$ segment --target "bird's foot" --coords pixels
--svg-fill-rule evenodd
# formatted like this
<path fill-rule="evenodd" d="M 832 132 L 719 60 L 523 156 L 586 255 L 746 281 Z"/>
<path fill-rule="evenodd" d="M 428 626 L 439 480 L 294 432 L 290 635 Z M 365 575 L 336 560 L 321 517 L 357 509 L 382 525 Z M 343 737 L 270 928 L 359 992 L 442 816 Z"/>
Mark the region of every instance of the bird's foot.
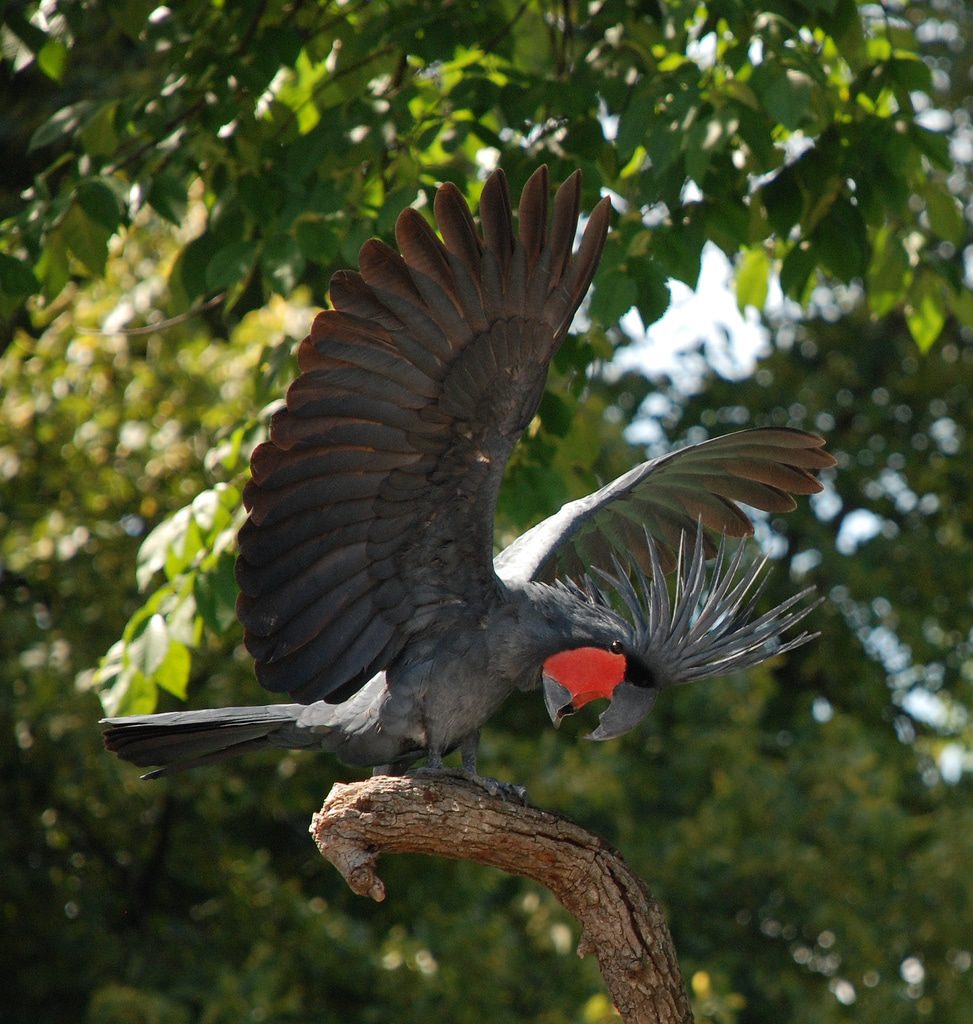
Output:
<path fill-rule="evenodd" d="M 428 766 L 413 770 L 408 774 L 418 776 L 441 777 L 445 776 L 472 783 L 485 791 L 488 795 L 512 802 L 516 802 L 526 806 L 528 802 L 526 787 L 480 775 L 475 771 L 471 771 L 465 768 L 456 768 L 426 765 Z"/>
<path fill-rule="evenodd" d="M 490 777 L 481 776 L 475 773 L 468 773 L 463 770 L 463 775 L 470 781 L 484 789 L 489 795 L 500 798 L 506 801 L 519 803 L 525 807 L 528 803 L 527 791 L 525 787 L 514 783 L 501 781 Z"/>

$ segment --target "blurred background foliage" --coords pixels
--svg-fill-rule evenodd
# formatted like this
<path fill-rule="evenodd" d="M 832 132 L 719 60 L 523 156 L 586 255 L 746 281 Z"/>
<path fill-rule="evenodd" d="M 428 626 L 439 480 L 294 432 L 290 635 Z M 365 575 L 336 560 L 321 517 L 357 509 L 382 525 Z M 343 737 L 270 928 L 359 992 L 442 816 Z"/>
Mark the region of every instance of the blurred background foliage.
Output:
<path fill-rule="evenodd" d="M 973 1013 L 971 733 L 973 518 L 969 401 L 973 379 L 973 303 L 970 296 L 971 14 L 961 0 L 876 4 L 815 0 L 771 4 L 603 2 L 192 2 L 47 0 L 3 5 L 0 143 L 15 159 L 0 161 L 0 698 L 3 831 L 0 835 L 0 954 L 5 1020 L 82 1019 L 93 1022 L 476 1021 L 598 1024 L 613 1018 L 592 960 L 576 961 L 574 925 L 542 890 L 470 865 L 401 858 L 383 865 L 390 899 L 376 906 L 352 896 L 314 853 L 306 826 L 330 785 L 351 773 L 324 757 L 270 754 L 150 785 L 102 752 L 96 722 L 101 713 L 262 701 L 233 618 L 232 556 L 247 458 L 294 369 L 292 354 L 336 268 L 352 265 L 367 236 L 391 236 L 396 212 L 452 179 L 475 201 L 486 169 L 499 159 L 516 190 L 542 160 L 557 181 L 582 166 L 587 209 L 605 188 L 615 196 L 615 225 L 585 318 L 558 356 L 540 415 L 512 462 L 500 509 L 500 540 L 649 454 L 749 424 L 785 424 L 823 431 L 840 461 L 823 494 L 788 517 L 758 523 L 758 539 L 778 560 L 771 598 L 811 581 L 829 598 L 814 618 L 822 639 L 770 667 L 671 693 L 637 734 L 597 748 L 579 742 L 583 721 L 553 733 L 537 697 L 515 697 L 483 738 L 484 769 L 527 785 L 534 802 L 564 811 L 615 842 L 666 905 L 698 1020 L 715 1022 L 968 1021 Z M 632 341 L 667 309 L 672 282 L 696 283 L 702 261 L 730 260 L 739 305 L 771 328 L 756 361 L 735 358 L 733 340 L 701 332 L 664 374 L 641 371 Z"/>

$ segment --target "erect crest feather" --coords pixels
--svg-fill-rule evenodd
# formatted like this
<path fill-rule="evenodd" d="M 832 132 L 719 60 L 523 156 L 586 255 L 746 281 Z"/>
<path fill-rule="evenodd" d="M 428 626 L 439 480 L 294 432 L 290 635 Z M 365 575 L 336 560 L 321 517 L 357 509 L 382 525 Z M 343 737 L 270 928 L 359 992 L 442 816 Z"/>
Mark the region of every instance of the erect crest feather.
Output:
<path fill-rule="evenodd" d="M 692 542 L 683 532 L 679 543 L 673 593 L 669 589 L 654 539 L 646 533 L 652 572 L 651 578 L 634 562 L 629 568 L 613 557 L 614 573 L 594 569 L 623 603 L 634 630 L 634 654 L 655 672 L 664 687 L 751 667 L 771 657 L 803 645 L 819 634 L 805 632 L 786 640 L 783 635 L 821 603 L 821 599 L 800 605 L 815 589 L 808 587 L 760 615 L 756 610 L 766 584 L 766 556 L 746 563 L 744 542 L 728 557 L 725 538 L 721 539 L 712 567 L 707 572 L 703 532 L 700 525 Z M 588 580 L 580 590 L 591 603 L 607 604 L 608 594 Z"/>

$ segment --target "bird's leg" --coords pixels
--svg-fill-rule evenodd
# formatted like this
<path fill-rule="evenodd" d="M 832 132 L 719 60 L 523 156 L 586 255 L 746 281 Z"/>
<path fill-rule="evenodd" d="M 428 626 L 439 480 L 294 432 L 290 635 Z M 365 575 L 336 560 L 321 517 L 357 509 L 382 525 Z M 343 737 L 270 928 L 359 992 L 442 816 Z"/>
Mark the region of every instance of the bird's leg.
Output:
<path fill-rule="evenodd" d="M 460 745 L 463 769 L 467 777 L 473 782 L 480 786 L 493 796 L 499 796 L 505 799 L 514 799 L 526 805 L 527 801 L 526 789 L 522 786 L 479 775 L 477 771 L 477 757 L 480 734 L 478 729 L 463 738 Z"/>
<path fill-rule="evenodd" d="M 507 800 L 514 800 L 527 805 L 527 795 L 524 787 L 480 775 L 477 771 L 477 755 L 479 740 L 478 729 L 464 737 L 459 745 L 462 761 L 462 769 L 444 767 L 442 751 L 435 748 L 429 749 L 425 766 L 410 773 L 415 774 L 431 773 L 459 778 L 473 783 L 486 791 L 489 795 Z"/>
<path fill-rule="evenodd" d="M 428 753 L 425 767 L 427 770 L 436 771 L 443 771 L 443 758 L 442 751 L 431 748 Z"/>
<path fill-rule="evenodd" d="M 478 729 L 463 738 L 460 745 L 460 749 L 463 768 L 471 777 L 477 777 L 477 757 L 480 734 Z"/>

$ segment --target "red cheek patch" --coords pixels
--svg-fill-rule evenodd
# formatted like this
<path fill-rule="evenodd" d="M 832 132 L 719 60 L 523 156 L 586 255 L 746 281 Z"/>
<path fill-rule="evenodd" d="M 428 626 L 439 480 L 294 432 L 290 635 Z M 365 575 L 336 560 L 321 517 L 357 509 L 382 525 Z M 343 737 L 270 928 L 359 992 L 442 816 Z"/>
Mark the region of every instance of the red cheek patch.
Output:
<path fill-rule="evenodd" d="M 571 693 L 573 706 L 576 710 L 592 700 L 600 698 L 610 698 L 616 686 L 624 679 L 626 664 L 625 656 L 593 647 L 583 647 L 561 652 L 546 659 L 543 666 L 543 673 L 553 678 Z"/>

